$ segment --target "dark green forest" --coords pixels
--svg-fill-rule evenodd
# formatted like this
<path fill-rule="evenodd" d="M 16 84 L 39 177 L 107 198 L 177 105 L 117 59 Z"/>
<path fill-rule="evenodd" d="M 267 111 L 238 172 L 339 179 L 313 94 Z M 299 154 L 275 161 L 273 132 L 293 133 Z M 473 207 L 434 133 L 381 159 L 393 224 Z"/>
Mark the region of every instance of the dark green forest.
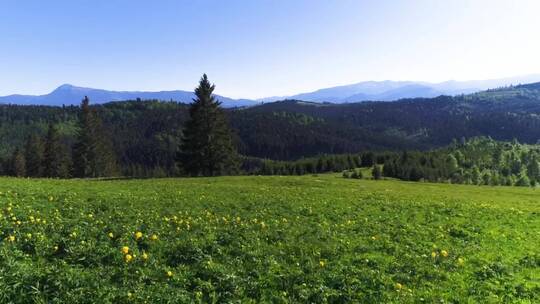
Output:
<path fill-rule="evenodd" d="M 526 144 L 536 144 L 540 138 L 540 83 L 491 90 L 464 96 L 410 99 L 393 102 L 371 102 L 344 104 L 324 104 L 289 100 L 251 107 L 224 110 L 232 131 L 232 140 L 240 155 L 243 172 L 255 174 L 299 174 L 342 170 L 363 164 L 351 155 L 365 154 L 369 151 L 376 153 L 380 163 L 394 154 L 401 155 L 401 151 L 426 151 L 446 146 L 457 140 L 486 136 L 498 141 L 516 141 Z M 184 174 L 178 164 L 183 128 L 189 117 L 189 104 L 151 100 L 133 100 L 99 105 L 89 105 L 100 125 L 95 131 L 99 139 L 94 146 L 109 147 L 110 153 L 108 162 L 114 162 L 115 166 L 104 169 L 111 175 L 126 176 L 175 176 Z M 81 107 L 73 106 L 61 107 L 0 105 L 0 158 L 2 162 L 1 174 L 28 175 L 32 155 L 25 151 L 25 146 L 42 154 L 51 125 L 57 134 L 57 149 L 64 151 L 62 156 L 72 169 L 62 171 L 61 177 L 77 176 L 73 170 L 78 164 L 72 148 L 81 138 Z M 322 164 L 333 158 L 336 165 Z M 476 164 L 480 172 L 486 169 L 480 164 Z M 395 173 L 396 178 L 412 179 Z M 520 172 L 512 172 L 516 179 Z M 430 176 L 421 176 L 432 181 Z"/>

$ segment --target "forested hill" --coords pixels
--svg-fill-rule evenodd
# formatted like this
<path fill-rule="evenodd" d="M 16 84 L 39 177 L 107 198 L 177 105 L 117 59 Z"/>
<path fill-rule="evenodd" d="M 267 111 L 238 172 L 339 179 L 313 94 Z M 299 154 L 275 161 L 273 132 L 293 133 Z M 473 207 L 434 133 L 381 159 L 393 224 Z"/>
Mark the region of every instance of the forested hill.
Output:
<path fill-rule="evenodd" d="M 253 107 L 227 110 L 233 128 L 237 134 L 236 141 L 241 154 L 250 156 L 289 160 L 326 153 L 341 153 L 375 150 L 427 149 L 447 145 L 454 139 L 482 136 L 489 136 L 497 140 L 517 140 L 524 143 L 536 143 L 540 138 L 540 83 L 487 91 L 465 96 L 402 100 L 392 103 L 378 102 L 356 103 L 336 105 L 293 101 L 282 101 Z M 178 147 L 181 128 L 188 116 L 188 105 L 171 102 L 145 101 L 127 101 L 96 105 L 98 112 L 111 136 L 117 158 L 123 166 L 141 170 L 171 168 Z M 75 124 L 78 108 L 73 106 L 60 107 L 0 105 L 0 158 L 7 160 L 15 148 L 23 145 L 30 133 L 44 134 L 50 121 L 57 124 L 65 142 L 70 142 L 75 132 Z"/>
<path fill-rule="evenodd" d="M 514 138 L 526 143 L 536 143 L 540 138 L 540 83 L 487 91 L 475 94 L 453 97 L 443 96 L 427 99 L 409 99 L 391 103 L 378 102 L 343 104 L 322 104 L 290 100 L 239 110 L 233 112 L 233 122 L 248 149 L 249 154 L 284 159 L 297 158 L 306 154 L 352 152 L 364 149 L 424 149 L 442 146 L 449 143 L 455 138 L 481 136 L 488 136 L 500 140 L 510 140 Z"/>

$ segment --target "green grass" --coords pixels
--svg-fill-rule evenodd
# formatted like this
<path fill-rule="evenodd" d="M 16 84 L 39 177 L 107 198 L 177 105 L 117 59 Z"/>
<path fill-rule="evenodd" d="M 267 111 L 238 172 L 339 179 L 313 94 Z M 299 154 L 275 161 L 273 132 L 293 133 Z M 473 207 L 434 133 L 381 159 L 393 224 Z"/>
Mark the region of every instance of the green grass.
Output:
<path fill-rule="evenodd" d="M 540 303 L 540 190 L 512 187 L 490 187 L 345 179 L 339 174 L 315 176 L 291 177 L 235 177 L 184 179 L 120 180 L 107 181 L 0 179 L 0 302 L 25 303 L 190 303 L 194 302 L 291 303 L 303 302 L 330 303 L 498 303 L 503 302 Z M 132 260 L 127 262 L 122 246 L 127 246 Z M 142 237 L 137 241 L 135 232 L 142 232 Z"/>

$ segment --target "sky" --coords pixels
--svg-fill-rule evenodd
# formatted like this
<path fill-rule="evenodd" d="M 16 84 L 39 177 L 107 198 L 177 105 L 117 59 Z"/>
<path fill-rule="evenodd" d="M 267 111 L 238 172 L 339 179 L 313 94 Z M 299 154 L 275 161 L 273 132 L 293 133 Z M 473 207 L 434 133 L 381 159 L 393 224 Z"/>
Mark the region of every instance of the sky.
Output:
<path fill-rule="evenodd" d="M 207 73 L 211 81 L 216 84 L 216 93 L 235 98 L 253 98 L 290 95 L 322 88 L 371 80 L 413 80 L 433 82 L 452 80 L 490 79 L 540 73 L 540 17 L 540 0 L 462 0 L 371 0 L 169 0 L 0 0 L 0 95 L 19 93 L 28 94 L 45 94 L 64 83 L 88 87 L 115 90 L 192 90 L 203 73 Z"/>

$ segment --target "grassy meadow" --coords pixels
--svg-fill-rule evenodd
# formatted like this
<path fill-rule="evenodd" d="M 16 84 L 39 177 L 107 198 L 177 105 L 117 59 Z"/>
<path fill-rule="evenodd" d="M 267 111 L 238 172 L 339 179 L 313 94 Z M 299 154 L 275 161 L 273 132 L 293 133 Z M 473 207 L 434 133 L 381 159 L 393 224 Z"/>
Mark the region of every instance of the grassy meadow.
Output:
<path fill-rule="evenodd" d="M 345 179 L 339 173 L 315 176 L 263 177 L 252 176 L 207 178 L 128 180 L 60 180 L 0 178 L 0 303 L 23 303 L 374 303 L 540 303 L 540 191 L 533 188 L 473 186 Z"/>

